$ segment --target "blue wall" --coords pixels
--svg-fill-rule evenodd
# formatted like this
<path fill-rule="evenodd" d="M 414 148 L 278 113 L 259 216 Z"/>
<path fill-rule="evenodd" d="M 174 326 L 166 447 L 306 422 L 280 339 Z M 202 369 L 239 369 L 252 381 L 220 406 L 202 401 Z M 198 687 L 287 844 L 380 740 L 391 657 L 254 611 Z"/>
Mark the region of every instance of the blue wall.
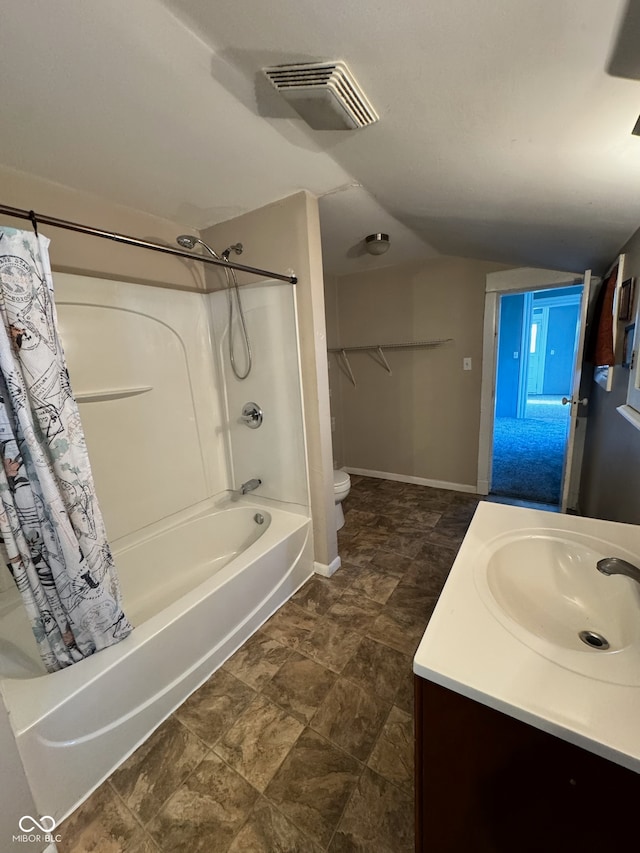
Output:
<path fill-rule="evenodd" d="M 576 327 L 578 321 L 579 305 L 550 307 L 546 347 L 546 355 L 543 384 L 543 395 L 570 395 L 573 375 L 573 362 Z"/>
<path fill-rule="evenodd" d="M 501 295 L 500 308 L 496 389 L 496 417 L 517 417 L 517 398 L 520 361 L 522 357 L 521 346 L 524 300 L 524 294 Z M 575 305 L 550 307 L 546 346 L 546 354 L 543 383 L 543 395 L 570 395 L 572 381 L 573 355 L 576 327 L 579 314 L 579 304 Z M 533 294 L 533 306 L 539 300 L 557 296 L 579 295 L 582 290 L 581 286 L 538 291 Z M 513 353 L 518 352 L 518 358 L 514 358 Z"/>
<path fill-rule="evenodd" d="M 517 417 L 517 396 L 519 369 L 521 354 L 522 317 L 524 304 L 524 294 L 501 295 L 500 310 L 496 392 L 496 417 Z M 513 357 L 514 352 L 518 353 L 518 358 Z"/>

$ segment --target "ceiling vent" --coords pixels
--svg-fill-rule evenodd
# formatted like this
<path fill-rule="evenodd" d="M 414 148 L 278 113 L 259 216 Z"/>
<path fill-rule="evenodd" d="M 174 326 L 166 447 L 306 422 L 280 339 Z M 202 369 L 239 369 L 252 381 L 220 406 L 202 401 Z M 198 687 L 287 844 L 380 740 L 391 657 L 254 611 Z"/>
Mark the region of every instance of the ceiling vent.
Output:
<path fill-rule="evenodd" d="M 262 69 L 272 84 L 311 127 L 316 130 L 349 130 L 365 127 L 378 121 L 379 117 L 353 76 L 346 63 L 340 61 L 282 65 Z"/>

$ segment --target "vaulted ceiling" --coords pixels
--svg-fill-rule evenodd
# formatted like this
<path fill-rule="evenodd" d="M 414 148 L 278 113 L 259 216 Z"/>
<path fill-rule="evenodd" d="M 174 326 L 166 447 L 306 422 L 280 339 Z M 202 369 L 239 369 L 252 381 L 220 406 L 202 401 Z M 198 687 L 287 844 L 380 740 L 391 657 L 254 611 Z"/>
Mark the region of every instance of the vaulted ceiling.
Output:
<path fill-rule="evenodd" d="M 608 73 L 628 32 L 621 29 L 625 0 L 405 0 L 395 5 L 372 0 L 275 0 L 100 0 L 28 0 L 3 4 L 0 22 L 0 163 L 201 229 L 304 188 L 319 196 L 326 269 L 337 273 L 445 254 L 573 270 L 604 266 L 640 223 L 640 138 L 630 135 L 640 111 L 640 81 Z M 264 65 L 329 59 L 345 59 L 379 114 L 379 123 L 356 131 L 312 131 L 261 75 Z M 379 230 L 391 234 L 392 250 L 378 259 L 363 253 L 363 237 Z"/>

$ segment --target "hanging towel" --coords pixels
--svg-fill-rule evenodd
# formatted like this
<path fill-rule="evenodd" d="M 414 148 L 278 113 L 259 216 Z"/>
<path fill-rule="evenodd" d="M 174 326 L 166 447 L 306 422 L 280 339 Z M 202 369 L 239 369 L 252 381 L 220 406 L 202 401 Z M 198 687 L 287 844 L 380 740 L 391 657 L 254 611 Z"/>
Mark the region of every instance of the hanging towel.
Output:
<path fill-rule="evenodd" d="M 599 302 L 599 310 L 596 316 L 597 329 L 593 362 L 596 366 L 612 366 L 615 362 L 615 355 L 613 345 L 613 306 L 616 283 L 618 272 L 617 264 L 603 285 L 602 298 Z"/>

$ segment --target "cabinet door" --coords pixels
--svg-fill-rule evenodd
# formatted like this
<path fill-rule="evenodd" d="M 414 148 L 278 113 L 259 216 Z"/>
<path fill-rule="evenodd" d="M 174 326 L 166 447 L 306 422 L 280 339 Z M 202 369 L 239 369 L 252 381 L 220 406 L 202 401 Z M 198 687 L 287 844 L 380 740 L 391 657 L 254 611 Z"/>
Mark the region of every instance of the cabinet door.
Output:
<path fill-rule="evenodd" d="M 613 851 L 637 837 L 637 812 L 640 799 L 640 775 L 440 686 L 416 677 L 416 850 L 420 853 L 584 853 L 589 850 Z"/>

